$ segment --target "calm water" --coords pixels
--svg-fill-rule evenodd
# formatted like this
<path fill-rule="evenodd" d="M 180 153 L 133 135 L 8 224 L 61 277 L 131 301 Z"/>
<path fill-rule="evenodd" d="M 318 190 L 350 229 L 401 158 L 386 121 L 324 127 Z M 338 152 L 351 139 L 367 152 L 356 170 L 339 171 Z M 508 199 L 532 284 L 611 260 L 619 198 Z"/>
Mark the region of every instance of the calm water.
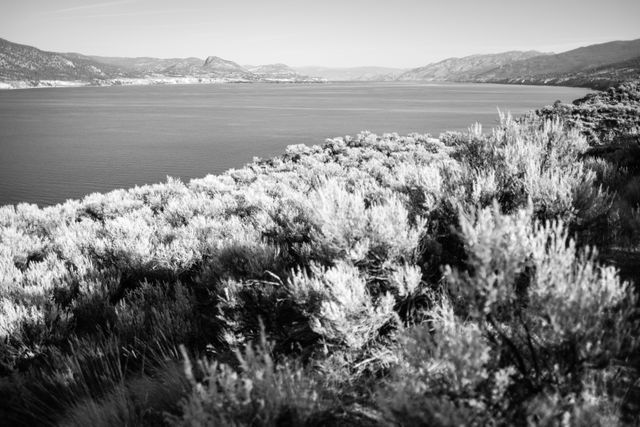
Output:
<path fill-rule="evenodd" d="M 360 131 L 438 134 L 445 130 L 465 129 L 476 120 L 488 128 L 497 121 L 497 108 L 517 114 L 552 103 L 556 100 L 569 101 L 586 95 L 587 89 L 568 88 L 462 84 L 360 84 L 248 84 L 50 89 L 0 91 L 0 205 L 27 202 L 48 205 L 83 196 L 89 193 L 164 181 L 168 175 L 186 180 L 244 165 L 255 156 L 266 157 L 280 154 L 288 144 L 319 144 L 329 137 L 355 134 Z"/>

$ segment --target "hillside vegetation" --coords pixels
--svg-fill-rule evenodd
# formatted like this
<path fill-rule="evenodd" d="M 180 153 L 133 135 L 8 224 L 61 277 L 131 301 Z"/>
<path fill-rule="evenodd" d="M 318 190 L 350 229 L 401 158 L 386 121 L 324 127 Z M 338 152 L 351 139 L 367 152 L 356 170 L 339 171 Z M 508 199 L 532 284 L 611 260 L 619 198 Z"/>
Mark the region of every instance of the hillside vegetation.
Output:
<path fill-rule="evenodd" d="M 535 112 L 538 116 L 546 118 L 562 118 L 566 124 L 578 129 L 586 136 L 591 146 L 601 147 L 609 145 L 619 148 L 623 145 L 640 145 L 640 86 L 637 81 L 622 84 L 602 92 L 597 92 L 589 94 L 583 98 L 576 100 L 571 104 L 565 104 L 557 102 L 552 106 L 545 107 Z M 633 160 L 632 156 L 629 160 Z"/>
<path fill-rule="evenodd" d="M 515 119 L 504 115 L 495 129 L 485 132 L 477 125 L 462 133 L 445 133 L 437 140 L 424 135 L 370 134 L 331 139 L 322 146 L 290 146 L 282 156 L 186 183 L 169 178 L 166 183 L 98 194 L 43 209 L 25 204 L 0 208 L 0 418 L 10 425 L 106 426 L 111 425 L 283 425 L 438 425 L 633 425 L 640 411 L 637 271 L 603 254 L 617 253 L 636 261 L 640 231 L 640 155 L 623 144 L 624 156 L 614 156 L 591 138 L 600 132 L 600 117 L 617 97 L 639 112 L 636 83 L 571 107 L 558 104 L 547 111 Z M 604 131 L 611 145 L 637 137 L 639 128 L 630 126 Z"/>

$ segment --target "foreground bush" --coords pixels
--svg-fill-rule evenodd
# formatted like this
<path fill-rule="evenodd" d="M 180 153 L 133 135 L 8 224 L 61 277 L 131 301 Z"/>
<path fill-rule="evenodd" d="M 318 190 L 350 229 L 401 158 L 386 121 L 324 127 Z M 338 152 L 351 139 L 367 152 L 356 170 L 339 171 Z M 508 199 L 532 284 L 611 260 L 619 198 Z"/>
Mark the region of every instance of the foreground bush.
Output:
<path fill-rule="evenodd" d="M 633 284 L 635 270 L 611 255 L 623 252 L 633 261 L 639 238 L 637 171 L 617 157 L 593 149 L 578 127 L 559 118 L 530 116 L 515 120 L 506 115 L 489 134 L 477 126 L 464 133 L 446 133 L 438 140 L 423 135 L 369 134 L 328 140 L 324 146 L 292 146 L 281 156 L 185 184 L 179 181 L 99 194 L 45 209 L 24 205 L 0 207 L 0 417 L 13 425 L 428 425 L 625 424 L 637 417 L 639 365 L 637 300 Z"/>

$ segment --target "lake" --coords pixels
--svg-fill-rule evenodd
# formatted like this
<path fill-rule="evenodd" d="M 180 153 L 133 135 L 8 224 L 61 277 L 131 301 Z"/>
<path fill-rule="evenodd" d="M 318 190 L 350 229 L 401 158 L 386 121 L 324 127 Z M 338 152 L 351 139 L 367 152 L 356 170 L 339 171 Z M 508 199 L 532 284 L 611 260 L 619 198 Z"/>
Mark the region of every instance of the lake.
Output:
<path fill-rule="evenodd" d="M 568 102 L 585 95 L 589 90 L 577 88 L 476 84 L 356 83 L 332 83 L 328 84 L 235 84 L 45 89 L 0 91 L 0 205 L 24 202 L 50 205 L 91 193 L 164 181 L 168 175 L 185 180 L 223 172 L 250 162 L 254 156 L 269 157 L 282 153 L 285 147 L 292 144 L 321 144 L 328 137 L 354 135 L 360 131 L 437 134 L 446 130 L 464 130 L 476 121 L 489 128 L 497 122 L 498 109 L 518 114 L 561 100 Z"/>

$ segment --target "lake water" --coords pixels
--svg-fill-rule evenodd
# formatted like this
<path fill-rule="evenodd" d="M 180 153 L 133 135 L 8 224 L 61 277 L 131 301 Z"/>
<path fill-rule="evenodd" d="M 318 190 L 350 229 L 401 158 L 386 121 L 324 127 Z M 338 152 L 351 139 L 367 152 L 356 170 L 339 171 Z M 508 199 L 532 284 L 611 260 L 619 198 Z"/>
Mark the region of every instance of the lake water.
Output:
<path fill-rule="evenodd" d="M 477 121 L 487 129 L 497 122 L 497 108 L 517 114 L 552 103 L 558 99 L 567 102 L 585 95 L 589 90 L 576 88 L 465 84 L 363 83 L 336 83 L 332 84 L 241 84 L 48 89 L 0 91 L 0 205 L 26 202 L 48 205 L 83 196 L 89 193 L 164 181 L 167 175 L 186 180 L 243 166 L 255 156 L 268 157 L 282 153 L 285 147 L 292 144 L 320 144 L 330 137 L 356 134 L 360 131 L 438 134 L 444 130 L 463 130 Z"/>

